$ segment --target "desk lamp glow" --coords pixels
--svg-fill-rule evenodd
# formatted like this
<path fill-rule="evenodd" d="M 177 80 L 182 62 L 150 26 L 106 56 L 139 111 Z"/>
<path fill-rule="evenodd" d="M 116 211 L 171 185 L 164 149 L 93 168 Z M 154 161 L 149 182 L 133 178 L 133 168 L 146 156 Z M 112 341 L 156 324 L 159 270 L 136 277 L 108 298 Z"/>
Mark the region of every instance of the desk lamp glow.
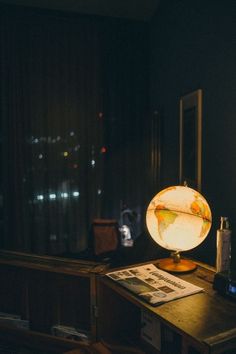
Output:
<path fill-rule="evenodd" d="M 172 186 L 161 191 L 152 199 L 147 209 L 146 216 L 146 224 L 149 232 L 154 241 L 162 247 L 168 250 L 172 251 L 171 258 L 167 258 L 160 261 L 158 265 L 162 269 L 172 272 L 184 272 L 196 269 L 196 264 L 189 260 L 180 258 L 180 252 L 190 250 L 196 247 L 204 241 L 210 230 L 212 222 L 212 217 L 210 208 L 205 198 L 197 191 L 186 186 Z"/>

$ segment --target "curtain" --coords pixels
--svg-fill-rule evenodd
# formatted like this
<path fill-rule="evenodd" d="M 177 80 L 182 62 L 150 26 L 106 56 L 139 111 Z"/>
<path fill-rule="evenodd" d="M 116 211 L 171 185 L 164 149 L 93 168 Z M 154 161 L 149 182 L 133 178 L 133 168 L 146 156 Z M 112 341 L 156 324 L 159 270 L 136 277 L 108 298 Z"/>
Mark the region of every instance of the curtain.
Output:
<path fill-rule="evenodd" d="M 42 254 L 54 254 L 77 253 L 88 247 L 90 225 L 95 218 L 110 218 L 119 220 L 124 208 L 132 209 L 137 215 L 138 226 L 137 234 L 143 230 L 143 220 L 149 194 L 148 180 L 152 166 L 151 155 L 150 134 L 155 135 L 149 122 L 148 99 L 148 24 L 134 21 L 75 15 L 67 13 L 1 5 L 1 58 L 1 149 L 2 171 L 0 181 L 2 199 L 2 230 L 1 247 L 5 248 Z"/>
<path fill-rule="evenodd" d="M 4 215 L 4 235 L 3 246 L 20 250 L 28 250 L 39 253 L 58 253 L 71 251 L 75 252 L 86 248 L 88 226 L 93 217 L 99 217 L 101 200 L 102 174 L 103 154 L 103 127 L 100 66 L 99 53 L 99 33 L 96 22 L 87 18 L 78 20 L 74 17 L 9 7 L 3 7 L 1 13 L 1 59 L 2 83 L 1 87 L 2 109 L 3 162 L 2 166 Z"/>

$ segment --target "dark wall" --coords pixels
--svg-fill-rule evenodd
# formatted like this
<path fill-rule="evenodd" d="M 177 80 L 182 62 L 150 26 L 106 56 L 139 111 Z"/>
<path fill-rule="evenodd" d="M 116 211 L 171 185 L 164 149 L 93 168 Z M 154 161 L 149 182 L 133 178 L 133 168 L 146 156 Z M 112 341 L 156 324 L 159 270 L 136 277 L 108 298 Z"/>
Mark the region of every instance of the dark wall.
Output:
<path fill-rule="evenodd" d="M 166 1 L 162 2 L 158 12 L 150 24 L 151 36 L 151 110 L 161 110 L 164 129 L 163 134 L 162 166 L 162 187 L 178 184 L 179 162 L 179 100 L 181 96 L 200 88 L 203 90 L 202 166 L 202 193 L 210 204 L 213 216 L 213 226 L 208 237 L 195 253 L 204 261 L 214 264 L 215 260 L 215 238 L 220 216 L 224 215 L 229 216 L 233 232 L 233 262 L 236 263 L 236 236 L 236 206 L 235 202 L 236 190 L 236 143 L 235 134 L 236 130 L 235 109 L 236 91 L 235 87 L 236 83 L 235 61 L 236 53 L 236 2 L 228 1 L 223 5 L 221 1 L 199 1 L 195 2 L 184 0 Z"/>

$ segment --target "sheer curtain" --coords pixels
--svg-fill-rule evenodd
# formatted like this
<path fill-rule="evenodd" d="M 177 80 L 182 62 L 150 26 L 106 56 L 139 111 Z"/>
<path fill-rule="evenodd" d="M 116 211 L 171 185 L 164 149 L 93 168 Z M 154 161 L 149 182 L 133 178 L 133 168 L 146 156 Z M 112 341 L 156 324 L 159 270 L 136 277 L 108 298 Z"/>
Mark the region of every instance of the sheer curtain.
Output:
<path fill-rule="evenodd" d="M 103 145 L 103 105 L 101 95 L 101 77 L 98 23 L 92 19 L 67 16 L 24 9 L 2 6 L 1 11 L 1 52 L 2 150 L 2 157 L 3 230 L 2 247 L 31 251 L 36 253 L 59 254 L 65 252 L 77 252 L 86 248 L 88 228 L 92 218 L 100 216 L 103 185 L 103 156 L 105 151 Z"/>
<path fill-rule="evenodd" d="M 146 23 L 124 20 L 82 16 L 50 11 L 1 5 L 0 11 L 1 41 L 1 128 L 2 168 L 1 179 L 3 202 L 2 230 L 1 247 L 44 254 L 54 254 L 77 253 L 86 248 L 88 243 L 89 229 L 93 219 L 97 217 L 119 219 L 124 206 L 133 210 L 138 214 L 137 219 L 139 223 L 138 232 L 143 230 L 143 218 L 145 214 L 146 202 L 150 200 L 149 192 L 150 172 L 153 168 L 151 156 L 150 134 L 156 135 L 152 130 L 148 109 L 148 27 Z"/>

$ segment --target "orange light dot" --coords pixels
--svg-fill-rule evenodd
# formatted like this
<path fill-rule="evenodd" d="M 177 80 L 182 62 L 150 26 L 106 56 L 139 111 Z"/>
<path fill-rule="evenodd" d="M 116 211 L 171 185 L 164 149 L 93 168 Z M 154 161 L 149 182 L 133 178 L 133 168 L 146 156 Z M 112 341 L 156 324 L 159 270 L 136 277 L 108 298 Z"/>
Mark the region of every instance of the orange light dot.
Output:
<path fill-rule="evenodd" d="M 100 151 L 102 153 L 106 153 L 107 150 L 106 147 L 103 146 Z"/>

